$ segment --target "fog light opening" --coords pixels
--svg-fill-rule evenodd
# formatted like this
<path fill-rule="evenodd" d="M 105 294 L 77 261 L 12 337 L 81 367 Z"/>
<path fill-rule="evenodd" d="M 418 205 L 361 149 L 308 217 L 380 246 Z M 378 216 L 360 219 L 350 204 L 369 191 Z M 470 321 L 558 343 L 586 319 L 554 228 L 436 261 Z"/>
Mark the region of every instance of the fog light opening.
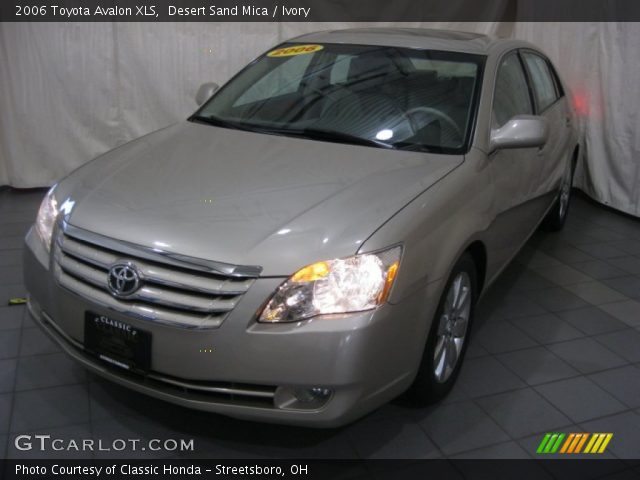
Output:
<path fill-rule="evenodd" d="M 312 410 L 318 409 L 324 406 L 329 400 L 333 393 L 331 389 L 324 387 L 316 386 L 318 387 L 279 387 L 274 398 L 274 403 L 277 408 L 283 409 Z"/>
<path fill-rule="evenodd" d="M 325 388 L 319 387 L 314 387 L 312 388 L 297 388 L 294 390 L 294 394 L 297 400 L 303 403 L 308 403 L 326 399 L 330 396 L 331 392 L 330 390 Z"/>

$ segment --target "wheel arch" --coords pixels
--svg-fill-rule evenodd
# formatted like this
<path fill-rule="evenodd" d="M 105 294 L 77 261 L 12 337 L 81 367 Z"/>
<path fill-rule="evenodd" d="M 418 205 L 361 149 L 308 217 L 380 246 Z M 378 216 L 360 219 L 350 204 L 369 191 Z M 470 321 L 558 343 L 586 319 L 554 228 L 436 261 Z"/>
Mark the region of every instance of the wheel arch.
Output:
<path fill-rule="evenodd" d="M 486 280 L 487 266 L 487 252 L 486 247 L 483 242 L 479 240 L 475 240 L 464 250 L 463 254 L 467 252 L 471 255 L 476 267 L 477 293 L 479 296 L 484 288 Z"/>

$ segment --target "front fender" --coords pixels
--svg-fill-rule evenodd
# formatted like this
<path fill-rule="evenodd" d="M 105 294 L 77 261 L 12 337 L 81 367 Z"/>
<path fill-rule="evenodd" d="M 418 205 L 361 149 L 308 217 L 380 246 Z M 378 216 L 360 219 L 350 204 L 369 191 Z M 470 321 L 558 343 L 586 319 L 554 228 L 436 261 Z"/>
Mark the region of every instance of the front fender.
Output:
<path fill-rule="evenodd" d="M 388 221 L 365 242 L 360 250 L 362 252 L 380 249 L 392 244 L 401 242 L 404 246 L 400 269 L 389 302 L 396 303 L 431 283 L 447 278 L 455 262 L 469 245 L 476 240 L 483 241 L 485 232 L 492 222 L 492 201 L 494 192 L 486 155 L 478 150 L 472 150 L 463 163 L 410 203 Z M 488 258 L 492 252 L 486 251 Z"/>

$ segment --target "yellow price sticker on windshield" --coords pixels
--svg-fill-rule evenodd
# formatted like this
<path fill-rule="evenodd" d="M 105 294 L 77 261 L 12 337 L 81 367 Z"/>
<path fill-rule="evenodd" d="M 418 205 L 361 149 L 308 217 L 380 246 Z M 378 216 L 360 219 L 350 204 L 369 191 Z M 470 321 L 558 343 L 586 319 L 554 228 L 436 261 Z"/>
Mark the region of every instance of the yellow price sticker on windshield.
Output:
<path fill-rule="evenodd" d="M 281 48 L 272 51 L 267 54 L 268 57 L 284 57 L 307 54 L 316 52 L 323 49 L 323 45 L 298 45 Z"/>

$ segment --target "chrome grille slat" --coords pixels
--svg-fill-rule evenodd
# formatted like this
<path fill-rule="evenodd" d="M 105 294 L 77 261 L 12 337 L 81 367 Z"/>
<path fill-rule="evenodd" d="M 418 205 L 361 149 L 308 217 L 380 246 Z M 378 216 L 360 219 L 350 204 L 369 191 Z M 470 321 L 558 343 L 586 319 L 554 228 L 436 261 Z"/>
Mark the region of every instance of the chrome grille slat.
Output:
<path fill-rule="evenodd" d="M 181 309 L 186 309 L 206 313 L 219 313 L 231 311 L 235 306 L 235 300 L 209 300 L 193 296 L 156 288 L 149 286 L 145 286 L 125 300 L 138 300 Z"/>
<path fill-rule="evenodd" d="M 60 258 L 59 263 L 60 267 L 66 272 L 71 273 L 73 276 L 78 277 L 88 283 L 105 290 L 108 288 L 107 283 L 107 275 L 102 271 L 93 269 L 77 261 L 70 257 L 66 256 Z"/>
<path fill-rule="evenodd" d="M 145 320 L 150 320 L 172 326 L 190 329 L 199 329 L 216 328 L 220 326 L 225 316 L 205 316 L 198 314 L 194 315 L 162 309 L 154 306 L 137 303 L 125 303 L 116 299 L 109 294 L 80 281 L 71 276 L 64 273 L 58 265 L 55 272 L 58 282 L 65 288 L 82 297 L 86 298 L 99 305 L 121 313 Z"/>
<path fill-rule="evenodd" d="M 200 292 L 218 295 L 239 295 L 246 292 L 253 280 L 223 280 L 215 278 L 207 278 L 202 275 L 189 274 L 155 265 L 140 259 L 135 259 L 136 266 L 146 281 L 176 288 L 186 288 Z M 75 240 L 70 237 L 65 237 L 60 243 L 61 249 L 64 253 L 91 264 L 106 271 L 112 264 L 121 259 L 127 257 L 123 255 L 118 255 L 102 250 L 98 250 Z"/>
<path fill-rule="evenodd" d="M 241 297 L 250 287 L 255 279 L 232 276 L 225 276 L 218 271 L 205 273 L 200 270 L 191 271 L 185 266 L 176 267 L 173 263 L 163 264 L 130 254 L 132 248 L 129 244 L 125 252 L 113 250 L 115 244 L 113 240 L 106 246 L 90 243 L 91 233 L 85 232 L 78 238 L 69 237 L 61 225 L 54 246 L 54 273 L 59 284 L 76 294 L 107 308 L 136 317 L 178 327 L 203 329 L 219 327 L 230 311 L 234 309 Z M 110 292 L 108 282 L 108 272 L 112 265 L 122 261 L 133 263 L 141 278 L 142 286 L 128 297 L 116 298 Z M 75 227 L 74 234 L 79 231 Z"/>
<path fill-rule="evenodd" d="M 189 310 L 206 313 L 216 313 L 227 312 L 231 310 L 235 307 L 235 300 L 208 300 L 203 298 L 171 291 L 158 289 L 150 286 L 144 286 L 134 294 L 126 298 L 126 301 L 132 300 L 136 300 L 168 306 L 175 308 Z M 81 279 L 90 284 L 105 290 L 107 289 L 106 273 L 102 271 L 93 269 L 82 263 L 68 256 L 61 258 L 60 264 L 61 268 L 72 275 Z"/>

